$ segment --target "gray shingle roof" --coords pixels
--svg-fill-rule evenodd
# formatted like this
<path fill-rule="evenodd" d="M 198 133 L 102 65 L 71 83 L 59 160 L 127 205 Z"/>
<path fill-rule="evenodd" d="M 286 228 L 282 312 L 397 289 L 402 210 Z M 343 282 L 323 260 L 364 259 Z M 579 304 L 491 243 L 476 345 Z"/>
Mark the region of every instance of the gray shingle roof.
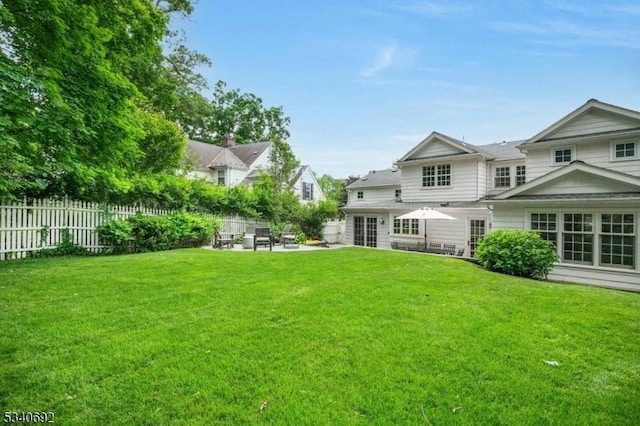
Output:
<path fill-rule="evenodd" d="M 478 146 L 473 147 L 479 152 L 487 154 L 495 159 L 510 159 L 525 158 L 525 154 L 520 151 L 517 146 L 521 144 L 525 141 L 524 140 L 514 141 L 495 143 L 486 145 Z"/>
<path fill-rule="evenodd" d="M 236 145 L 229 148 L 202 142 L 190 140 L 187 146 L 188 151 L 198 160 L 198 167 L 201 171 L 210 167 L 223 166 L 238 168 L 249 168 L 261 154 L 270 146 L 271 142 L 262 142 L 247 144 Z"/>
<path fill-rule="evenodd" d="M 347 188 L 351 189 L 356 188 L 387 186 L 400 186 L 401 174 L 398 169 L 387 169 L 385 170 L 376 170 L 370 171 L 367 175 L 352 183 Z"/>

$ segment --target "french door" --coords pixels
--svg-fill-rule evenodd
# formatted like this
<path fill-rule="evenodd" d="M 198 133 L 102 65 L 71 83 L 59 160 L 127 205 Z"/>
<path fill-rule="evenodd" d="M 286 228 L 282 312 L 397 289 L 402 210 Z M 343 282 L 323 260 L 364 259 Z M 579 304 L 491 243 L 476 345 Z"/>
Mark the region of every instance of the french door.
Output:
<path fill-rule="evenodd" d="M 474 218 L 469 218 L 468 221 L 468 232 L 469 238 L 468 242 L 469 248 L 469 253 L 470 257 L 474 257 L 477 246 L 479 241 L 486 233 L 486 219 Z"/>
<path fill-rule="evenodd" d="M 377 217 L 354 216 L 354 245 L 372 247 L 377 247 Z"/>

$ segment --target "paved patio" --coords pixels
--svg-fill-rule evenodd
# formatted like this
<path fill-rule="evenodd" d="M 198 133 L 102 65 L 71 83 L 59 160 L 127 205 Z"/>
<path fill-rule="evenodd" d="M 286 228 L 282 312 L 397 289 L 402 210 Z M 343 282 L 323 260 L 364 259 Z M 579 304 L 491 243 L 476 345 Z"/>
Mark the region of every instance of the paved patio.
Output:
<path fill-rule="evenodd" d="M 311 251 L 335 249 L 345 247 L 347 246 L 343 244 L 330 244 L 326 247 L 321 245 L 303 245 L 305 244 L 295 245 L 289 244 L 285 247 L 281 244 L 274 244 L 272 252 L 288 252 Z M 225 247 L 220 251 L 230 251 L 253 252 L 253 248 L 243 248 L 242 243 L 233 245 L 235 246 L 231 249 Z M 261 252 L 266 251 L 270 251 L 268 247 L 261 246 L 256 250 Z M 209 245 L 202 248 L 213 250 L 220 250 Z"/>

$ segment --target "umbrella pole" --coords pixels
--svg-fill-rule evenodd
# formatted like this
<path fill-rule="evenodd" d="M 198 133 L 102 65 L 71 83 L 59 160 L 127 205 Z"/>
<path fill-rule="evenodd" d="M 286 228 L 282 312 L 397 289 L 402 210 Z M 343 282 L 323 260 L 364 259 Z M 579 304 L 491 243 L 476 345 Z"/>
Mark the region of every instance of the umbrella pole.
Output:
<path fill-rule="evenodd" d="M 424 250 L 426 253 L 427 249 L 427 221 L 425 218 L 424 228 L 425 226 L 424 233 Z"/>

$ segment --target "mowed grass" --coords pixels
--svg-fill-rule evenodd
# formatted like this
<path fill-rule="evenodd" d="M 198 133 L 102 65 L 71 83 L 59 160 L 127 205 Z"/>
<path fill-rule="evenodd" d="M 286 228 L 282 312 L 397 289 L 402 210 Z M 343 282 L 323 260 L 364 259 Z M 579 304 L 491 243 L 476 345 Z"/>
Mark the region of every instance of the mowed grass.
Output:
<path fill-rule="evenodd" d="M 527 280 L 489 273 L 459 259 L 389 251 L 350 248 L 309 252 L 247 253 L 196 249 L 114 257 L 48 259 L 0 262 L 0 411 L 52 411 L 58 424 L 403 424 L 513 425 L 518 424 L 637 425 L 640 417 L 640 294 Z"/>

